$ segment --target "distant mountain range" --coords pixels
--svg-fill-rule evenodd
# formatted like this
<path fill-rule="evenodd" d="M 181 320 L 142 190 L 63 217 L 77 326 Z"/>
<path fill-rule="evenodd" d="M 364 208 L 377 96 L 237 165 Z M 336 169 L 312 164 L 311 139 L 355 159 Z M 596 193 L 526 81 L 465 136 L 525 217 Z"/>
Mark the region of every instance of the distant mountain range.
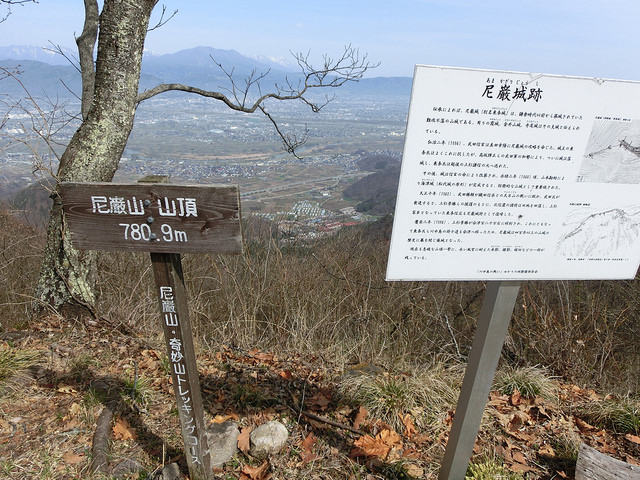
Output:
<path fill-rule="evenodd" d="M 67 60 L 61 55 L 52 51 L 53 46 L 45 47 L 18 45 L 12 45 L 8 46 L 0 46 L 0 59 L 24 60 L 28 60 L 46 63 L 52 65 L 69 65 Z M 63 51 L 72 58 L 77 58 L 77 52 L 67 48 L 63 48 Z"/>
<path fill-rule="evenodd" d="M 225 50 L 208 47 L 197 47 L 168 54 L 160 55 L 144 54 L 140 90 L 150 88 L 159 83 L 184 83 L 206 89 L 216 90 L 229 85 L 227 76 L 214 62 L 212 58 L 219 63 L 229 72 L 233 71 L 234 76 L 240 84 L 252 71 L 259 72 L 270 71 L 269 75 L 262 83 L 265 89 L 276 83 L 281 84 L 287 78 L 297 81 L 300 77 L 299 73 L 280 63 L 271 61 L 263 57 L 259 60 L 244 56 L 234 50 Z M 64 97 L 73 96 L 69 91 L 80 92 L 80 79 L 78 71 L 60 55 L 39 47 L 27 46 L 0 46 L 0 66 L 21 71 L 20 80 L 33 96 Z M 356 83 L 351 83 L 340 89 L 340 95 L 357 96 L 378 96 L 409 97 L 411 88 L 411 77 L 373 77 L 364 79 Z M 0 92 L 14 96 L 20 96 L 24 93 L 18 83 L 9 79 L 0 81 Z M 76 53 L 68 49 L 69 57 L 75 57 Z"/>

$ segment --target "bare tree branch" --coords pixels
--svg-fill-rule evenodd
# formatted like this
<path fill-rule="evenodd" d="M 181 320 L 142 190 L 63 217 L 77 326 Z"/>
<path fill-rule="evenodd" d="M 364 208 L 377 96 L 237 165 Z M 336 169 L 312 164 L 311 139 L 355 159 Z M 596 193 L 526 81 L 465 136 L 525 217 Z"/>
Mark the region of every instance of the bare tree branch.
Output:
<path fill-rule="evenodd" d="M 5 4 L 3 5 L 7 5 L 7 11 L 5 15 L 1 17 L 0 18 L 0 23 L 4 22 L 11 14 L 11 6 L 14 5 L 20 5 L 28 3 L 38 3 L 38 1 L 36 0 L 0 0 L 0 5 Z"/>
<path fill-rule="evenodd" d="M 83 120 L 86 118 L 94 96 L 95 74 L 94 59 L 93 55 L 98 32 L 99 19 L 98 4 L 97 0 L 84 0 L 85 12 L 85 20 L 82 33 L 76 40 L 79 56 L 82 81 L 82 97 L 81 108 Z"/>
<path fill-rule="evenodd" d="M 60 82 L 71 95 L 82 102 L 82 99 L 61 79 L 60 78 Z"/>
<path fill-rule="evenodd" d="M 81 71 L 78 58 L 73 57 L 68 54 L 59 44 L 55 44 L 49 40 L 51 47 L 41 47 L 46 51 L 59 55 L 65 58 L 69 64 L 75 68 L 80 74 Z"/>
<path fill-rule="evenodd" d="M 280 137 L 282 141 L 284 150 L 291 154 L 296 158 L 300 160 L 303 159 L 297 153 L 296 149 L 305 144 L 308 137 L 308 128 L 305 127 L 305 130 L 301 138 L 294 134 L 286 134 L 281 131 L 277 122 L 270 113 L 269 114 L 261 104 L 259 107 L 261 111 L 269 120 L 273 125 L 276 132 Z"/>
<path fill-rule="evenodd" d="M 283 142 L 284 149 L 298 158 L 295 149 L 306 142 L 306 134 L 299 138 L 294 135 L 284 134 L 271 114 L 265 110 L 264 103 L 271 99 L 282 101 L 297 100 L 309 107 L 314 113 L 318 112 L 334 98 L 327 96 L 321 102 L 311 99 L 308 95 L 312 90 L 320 88 L 338 88 L 346 83 L 360 80 L 367 70 L 379 66 L 369 62 L 367 57 L 348 44 L 336 60 L 324 54 L 320 67 L 314 67 L 309 58 L 309 53 L 292 53 L 300 69 L 301 78 L 296 82 L 286 78 L 284 85 L 275 84 L 273 92 L 262 94 L 261 83 L 271 71 L 259 72 L 254 70 L 241 83 L 235 78 L 233 69 L 227 70 L 212 57 L 214 62 L 226 76 L 230 83 L 230 88 L 225 88 L 227 94 L 217 91 L 210 91 L 187 85 L 176 83 L 162 84 L 140 93 L 137 99 L 138 103 L 168 91 L 181 91 L 219 100 L 231 109 L 246 113 L 253 113 L 257 110 L 264 114 L 272 124 Z M 258 90 L 258 97 L 251 102 L 251 92 Z"/>
<path fill-rule="evenodd" d="M 157 29 L 161 27 L 167 23 L 174 17 L 175 17 L 178 12 L 177 8 L 176 10 L 174 10 L 165 20 L 166 9 L 166 5 L 163 4 L 161 13 L 160 17 L 158 21 L 154 26 L 147 29 L 147 32 Z"/>
<path fill-rule="evenodd" d="M 17 126 L 21 127 L 18 134 L 8 133 L 3 135 L 9 142 L 6 146 L 13 144 L 22 144 L 30 151 L 34 160 L 33 173 L 44 172 L 55 179 L 52 162 L 53 158 L 60 160 L 55 147 L 64 147 L 66 142 L 60 136 L 69 123 L 77 119 L 65 113 L 58 100 L 48 98 L 43 101 L 49 105 L 48 109 L 42 108 L 38 100 L 34 98 L 20 79 L 17 72 L 0 66 L 0 77 L 10 78 L 18 84 L 24 93 L 24 98 L 10 103 L 4 100 L 0 100 L 7 108 L 7 113 L 3 119 L 3 123 L 12 112 L 19 112 L 20 116 L 24 116 L 28 118 L 27 122 L 20 122 Z M 38 145 L 38 140 L 44 143 L 46 147 L 46 153 L 42 153 Z"/>

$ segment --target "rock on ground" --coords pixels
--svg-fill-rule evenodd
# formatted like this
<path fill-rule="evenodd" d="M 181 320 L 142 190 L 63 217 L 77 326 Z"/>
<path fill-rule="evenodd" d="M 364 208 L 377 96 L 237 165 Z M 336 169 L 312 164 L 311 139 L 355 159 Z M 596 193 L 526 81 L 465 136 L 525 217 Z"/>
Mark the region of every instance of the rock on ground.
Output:
<path fill-rule="evenodd" d="M 125 459 L 116 465 L 111 472 L 112 477 L 120 478 L 136 473 L 142 470 L 142 465 L 138 461 L 131 459 Z"/>
<path fill-rule="evenodd" d="M 180 469 L 176 463 L 172 463 L 167 465 L 163 468 L 161 472 L 158 472 L 154 478 L 154 480 L 180 480 L 181 476 Z"/>
<path fill-rule="evenodd" d="M 234 454 L 238 451 L 237 446 L 237 440 L 240 433 L 236 423 L 232 421 L 227 421 L 222 423 L 210 425 L 207 429 L 207 434 L 208 444 L 211 454 L 211 463 L 212 467 L 219 467 L 232 458 Z"/>
<path fill-rule="evenodd" d="M 277 453 L 283 448 L 287 441 L 289 434 L 285 426 L 281 423 L 277 421 L 270 421 L 260 426 L 251 432 L 250 438 L 251 442 L 250 454 L 257 458 L 263 458 L 269 455 Z"/>

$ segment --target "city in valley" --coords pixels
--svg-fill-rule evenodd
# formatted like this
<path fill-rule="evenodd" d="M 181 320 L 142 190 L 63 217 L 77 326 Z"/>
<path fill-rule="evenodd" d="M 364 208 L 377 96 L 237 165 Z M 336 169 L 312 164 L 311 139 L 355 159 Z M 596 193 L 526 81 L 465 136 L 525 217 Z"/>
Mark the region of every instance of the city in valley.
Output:
<path fill-rule="evenodd" d="M 344 189 L 370 175 L 390 173 L 392 189 L 399 170 L 409 96 L 407 91 L 392 91 L 387 95 L 364 95 L 336 89 L 334 99 L 317 114 L 304 105 L 274 101 L 266 104 L 284 134 L 307 138 L 297 152 L 298 158 L 284 151 L 281 140 L 270 121 L 260 113 L 248 114 L 232 111 L 220 102 L 192 95 L 171 93 L 153 98 L 141 104 L 137 111 L 134 127 L 113 182 L 134 182 L 148 175 L 168 175 L 172 183 L 199 184 L 236 184 L 240 187 L 243 218 L 258 217 L 275 222 L 282 234 L 300 239 L 313 238 L 334 232 L 345 226 L 372 220 L 391 211 L 363 207 L 363 203 L 379 194 L 378 187 L 358 186 L 359 195 L 344 195 Z M 13 201 L 27 187 L 55 173 L 59 157 L 79 124 L 77 114 L 80 109 L 79 101 L 71 96 L 53 101 L 50 96 L 34 97 L 35 102 L 23 99 L 5 99 L 2 114 L 4 123 L 0 140 L 0 199 L 16 210 L 28 209 L 23 203 Z"/>

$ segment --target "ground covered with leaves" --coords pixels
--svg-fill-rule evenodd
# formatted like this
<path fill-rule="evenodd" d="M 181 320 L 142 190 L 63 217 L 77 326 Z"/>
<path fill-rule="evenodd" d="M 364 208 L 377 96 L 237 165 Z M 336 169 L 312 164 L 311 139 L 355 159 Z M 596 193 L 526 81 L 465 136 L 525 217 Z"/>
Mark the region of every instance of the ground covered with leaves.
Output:
<path fill-rule="evenodd" d="M 253 480 L 282 479 L 391 479 L 436 478 L 453 417 L 464 366 L 437 362 L 420 368 L 389 371 L 379 366 L 364 364 L 336 367 L 328 357 L 227 348 L 216 350 L 198 349 L 198 362 L 207 422 L 237 421 L 241 430 L 238 454 L 215 474 L 217 478 Z M 97 420 L 105 404 L 113 406 L 115 413 L 111 431 L 110 464 L 114 467 L 134 459 L 143 469 L 119 478 L 149 479 L 167 463 L 177 462 L 186 476 L 177 412 L 162 338 L 159 333 L 141 337 L 125 329 L 92 320 L 69 320 L 53 315 L 32 322 L 26 330 L 2 333 L 0 345 L 0 477 L 8 479 L 88 479 L 93 437 Z M 491 393 L 468 478 L 572 478 L 580 441 L 631 464 L 640 465 L 640 411 L 637 403 L 550 379 L 542 369 L 501 368 Z M 291 433 L 285 450 L 261 462 L 248 455 L 248 434 L 254 428 L 273 419 L 281 421 Z"/>

